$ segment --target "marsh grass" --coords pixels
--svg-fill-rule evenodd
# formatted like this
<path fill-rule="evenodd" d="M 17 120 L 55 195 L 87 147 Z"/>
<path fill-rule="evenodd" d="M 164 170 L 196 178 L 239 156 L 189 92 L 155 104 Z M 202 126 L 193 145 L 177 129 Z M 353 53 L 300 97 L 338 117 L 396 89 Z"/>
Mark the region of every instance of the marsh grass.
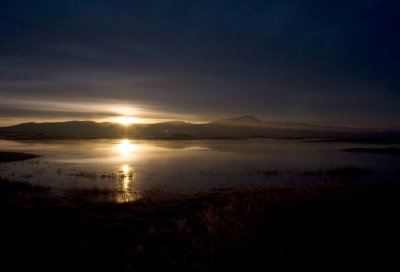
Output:
<path fill-rule="evenodd" d="M 121 171 L 113 172 L 101 173 L 94 171 L 89 172 L 87 171 L 81 171 L 69 173 L 68 175 L 74 177 L 90 179 L 99 179 L 97 178 L 104 179 L 121 180 L 127 178 L 133 178 L 134 175 L 132 171 L 125 172 L 120 170 Z"/>
<path fill-rule="evenodd" d="M 178 194 L 170 192 L 156 188 L 142 189 L 143 190 L 133 189 L 128 190 L 121 188 L 117 187 L 109 188 L 100 188 L 94 187 L 92 188 L 74 188 L 64 189 L 62 192 L 62 196 L 67 198 L 80 199 L 87 201 L 96 202 L 105 202 L 110 203 L 115 202 L 119 203 L 135 201 L 139 199 L 143 201 L 153 202 L 168 198 Z"/>
<path fill-rule="evenodd" d="M 282 171 L 274 170 L 252 170 L 254 171 L 250 171 L 249 174 L 259 175 L 266 176 L 276 176 L 281 175 L 285 172 Z"/>
<path fill-rule="evenodd" d="M 372 172 L 372 170 L 368 168 L 362 168 L 354 166 L 347 166 L 345 167 L 341 167 L 328 169 L 312 170 L 304 170 L 300 171 L 297 173 L 300 177 L 303 176 L 317 176 L 321 177 L 325 176 L 333 178 L 358 178 L 366 175 Z"/>
<path fill-rule="evenodd" d="M 94 187 L 92 188 L 72 188 L 63 190 L 63 194 L 67 197 L 78 198 L 94 201 L 114 201 L 117 196 L 125 194 L 125 190 L 118 188 L 100 188 Z"/>
<path fill-rule="evenodd" d="M 101 176 L 96 172 L 91 172 L 82 171 L 78 172 L 70 173 L 68 175 L 73 177 L 86 178 L 92 179 L 96 179 Z"/>
<path fill-rule="evenodd" d="M 282 171 L 267 169 L 257 169 L 255 170 L 245 171 L 241 173 L 237 173 L 231 172 L 233 173 L 225 172 L 218 172 L 209 170 L 207 171 L 199 171 L 199 175 L 206 177 L 225 176 L 265 176 L 269 177 L 276 176 L 284 174 L 284 172 Z"/>
<path fill-rule="evenodd" d="M 287 176 L 289 175 L 295 178 L 296 177 L 300 178 L 312 176 L 322 178 L 326 177 L 333 178 L 349 179 L 358 178 L 370 174 L 373 170 L 368 168 L 363 168 L 355 166 L 345 166 L 343 167 L 339 167 L 327 169 L 307 170 L 308 169 L 297 171 L 283 171 L 271 169 L 257 169 L 240 173 L 221 173 L 213 171 L 200 171 L 199 174 L 204 177 L 227 176 L 238 176 L 242 175 L 251 176 L 275 177 L 280 176 Z"/>
<path fill-rule="evenodd" d="M 17 257 L 22 262 L 12 262 L 15 270 L 24 269 L 46 271 L 105 271 L 155 271 L 161 269 L 167 271 L 252 271 L 260 269 L 267 271 L 336 271 L 368 269 L 387 271 L 395 267 L 400 239 L 398 232 L 400 225 L 396 217 L 400 199 L 400 192 L 398 184 L 376 184 L 359 186 L 306 186 L 293 188 L 284 186 L 228 188 L 190 194 L 165 194 L 158 190 L 148 191 L 148 195 L 129 203 L 95 202 L 79 198 L 55 198 L 39 195 L 28 199 L 13 190 L 5 197 L 0 198 L 3 223 L 7 235 L 3 241 L 3 247 L 10 249 L 5 253 L 3 265 Z M 108 194 L 109 191 L 97 190 L 89 194 Z M 0 187 L 7 187 L 11 184 L 1 182 Z M 24 190 L 26 185 L 18 185 Z"/>
<path fill-rule="evenodd" d="M 25 182 L 20 182 L 10 181 L 0 177 L 0 194 L 4 196 L 15 194 L 34 195 L 47 195 L 51 190 L 51 188 L 46 186 L 32 184 Z"/>

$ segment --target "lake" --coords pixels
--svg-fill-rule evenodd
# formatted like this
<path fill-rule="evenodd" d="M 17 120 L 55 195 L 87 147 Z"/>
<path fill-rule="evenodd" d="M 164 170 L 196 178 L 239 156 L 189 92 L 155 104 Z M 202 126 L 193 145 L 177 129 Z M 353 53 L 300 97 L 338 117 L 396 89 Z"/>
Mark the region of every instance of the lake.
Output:
<path fill-rule="evenodd" d="M 294 186 L 325 182 L 359 182 L 386 181 L 399 176 L 399 156 L 382 154 L 359 154 L 341 151 L 345 148 L 362 147 L 379 147 L 379 145 L 348 143 L 314 142 L 295 140 L 252 139 L 248 140 L 191 140 L 163 141 L 115 139 L 105 139 L 103 140 L 66 140 L 22 141 L 0 140 L 0 150 L 34 153 L 42 157 L 29 160 L 0 164 L 0 177 L 15 181 L 26 181 L 31 183 L 49 186 L 60 192 L 67 189 L 118 188 L 125 195 L 120 199 L 135 199 L 143 190 L 154 189 L 178 192 L 194 192 L 213 188 L 249 185 L 267 185 L 282 184 Z M 360 168 L 358 172 L 347 175 L 346 170 L 341 175 L 340 168 Z"/>

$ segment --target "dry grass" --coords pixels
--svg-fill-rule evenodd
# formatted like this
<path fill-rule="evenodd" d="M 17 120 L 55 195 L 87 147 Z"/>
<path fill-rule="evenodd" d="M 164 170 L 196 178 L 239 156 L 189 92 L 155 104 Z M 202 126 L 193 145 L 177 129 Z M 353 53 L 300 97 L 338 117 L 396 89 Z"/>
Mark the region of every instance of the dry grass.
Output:
<path fill-rule="evenodd" d="M 281 186 L 270 188 L 258 187 L 215 190 L 188 195 L 166 194 L 156 190 L 139 200 L 121 204 L 89 201 L 84 198 L 53 198 L 46 196 L 34 196 L 29 198 L 10 192 L 7 198 L 1 197 L 1 211 L 6 235 L 2 245 L 9 250 L 3 257 L 5 261 L 16 257 L 24 261 L 13 263 L 15 269 L 71 271 L 153 271 L 162 269 L 169 271 L 234 271 L 241 270 L 292 271 L 296 270 L 319 271 L 333 271 L 373 269 L 377 271 L 388 271 L 389 267 L 395 271 L 399 250 L 400 238 L 398 230 L 400 226 L 396 216 L 400 202 L 400 190 L 397 184 L 372 184 L 363 186 L 319 186 L 292 188 Z"/>
<path fill-rule="evenodd" d="M 346 167 L 341 167 L 328 169 L 314 170 L 304 170 L 299 172 L 298 175 L 301 176 L 314 176 L 323 177 L 325 176 L 335 178 L 349 178 L 349 179 L 362 177 L 368 174 L 373 170 L 370 169 L 357 167 L 355 166 L 344 166 Z"/>

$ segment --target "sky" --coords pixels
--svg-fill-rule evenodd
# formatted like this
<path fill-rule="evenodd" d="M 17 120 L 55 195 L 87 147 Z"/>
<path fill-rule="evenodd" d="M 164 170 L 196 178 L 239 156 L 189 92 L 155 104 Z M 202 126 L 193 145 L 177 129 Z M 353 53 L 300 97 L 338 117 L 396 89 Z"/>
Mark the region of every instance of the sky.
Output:
<path fill-rule="evenodd" d="M 0 126 L 29 122 L 77 120 L 111 121 L 126 117 L 135 122 L 154 122 L 170 120 L 182 120 L 192 122 L 202 122 L 248 114 L 270 122 L 301 122 L 326 125 L 343 125 L 359 127 L 399 127 L 400 121 L 400 1 L 368 0 L 348 0 L 336 1 L 304 0 L 238 1 L 234 0 L 194 1 L 72 0 L 68 1 L 40 0 L 1 0 L 0 5 Z"/>

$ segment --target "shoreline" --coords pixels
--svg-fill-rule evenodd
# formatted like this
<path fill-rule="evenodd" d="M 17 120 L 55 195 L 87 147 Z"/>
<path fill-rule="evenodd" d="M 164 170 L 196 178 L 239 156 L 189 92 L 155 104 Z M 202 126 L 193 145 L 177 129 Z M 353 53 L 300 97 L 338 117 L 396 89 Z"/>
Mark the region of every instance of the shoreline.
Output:
<path fill-rule="evenodd" d="M 379 154 L 396 155 L 400 155 L 400 148 L 398 147 L 386 147 L 384 148 L 351 148 L 343 149 L 343 151 L 354 153 L 362 153 Z"/>

